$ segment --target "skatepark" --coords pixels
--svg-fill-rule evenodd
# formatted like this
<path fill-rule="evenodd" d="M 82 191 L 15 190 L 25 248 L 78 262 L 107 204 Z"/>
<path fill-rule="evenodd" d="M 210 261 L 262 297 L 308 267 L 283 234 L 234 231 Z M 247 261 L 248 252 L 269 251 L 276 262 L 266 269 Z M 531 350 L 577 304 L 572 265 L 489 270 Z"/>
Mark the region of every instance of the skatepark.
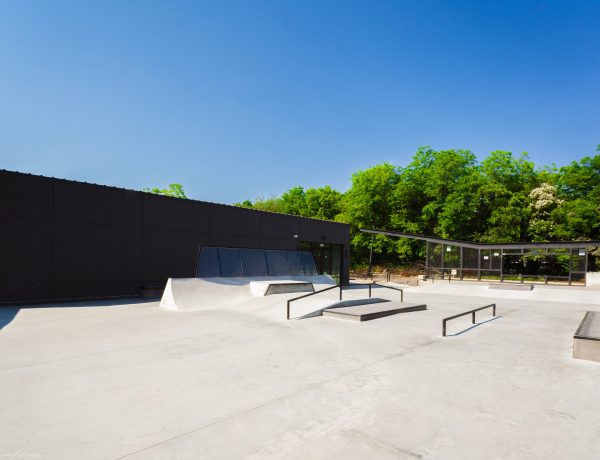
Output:
<path fill-rule="evenodd" d="M 587 311 L 600 312 L 600 289 L 594 286 L 578 287 L 537 286 L 531 291 L 494 290 L 485 283 L 436 281 L 413 286 L 388 283 L 404 292 L 371 285 L 372 298 L 427 306 L 425 310 L 406 312 L 367 321 L 347 321 L 314 313 L 340 301 L 338 288 L 292 302 L 291 320 L 285 319 L 287 301 L 310 292 L 255 295 L 246 284 L 242 300 L 221 305 L 217 300 L 201 309 L 167 309 L 158 301 L 110 300 L 5 309 L 0 334 L 0 387 L 6 403 L 1 415 L 0 458 L 204 458 L 219 459 L 242 458 L 396 458 L 597 458 L 600 404 L 594 396 L 600 376 L 600 363 L 573 358 L 573 335 Z M 448 337 L 442 337 L 442 319 L 491 303 L 497 306 L 496 317 L 488 310 L 478 312 L 475 325 L 469 315 L 448 322 Z M 369 299 L 367 284 L 352 284 L 343 289 L 344 301 Z M 331 285 L 315 283 L 316 291 Z"/>
<path fill-rule="evenodd" d="M 594 397 L 600 375 L 597 320 L 600 309 L 600 289 L 585 272 L 587 242 L 570 242 L 566 248 L 550 248 L 570 260 L 568 277 L 533 286 L 514 280 L 515 265 L 504 264 L 545 248 L 479 246 L 459 241 L 426 241 L 429 267 L 459 278 L 429 279 L 407 285 L 384 281 L 350 280 L 350 225 L 56 179 L 1 171 L 6 199 L 6 256 L 15 264 L 5 264 L 0 314 L 0 389 L 5 400 L 0 416 L 0 458 L 101 459 L 362 458 L 424 458 L 465 459 L 496 458 L 598 458 L 599 403 Z M 459 280 L 463 275 L 482 282 Z"/>

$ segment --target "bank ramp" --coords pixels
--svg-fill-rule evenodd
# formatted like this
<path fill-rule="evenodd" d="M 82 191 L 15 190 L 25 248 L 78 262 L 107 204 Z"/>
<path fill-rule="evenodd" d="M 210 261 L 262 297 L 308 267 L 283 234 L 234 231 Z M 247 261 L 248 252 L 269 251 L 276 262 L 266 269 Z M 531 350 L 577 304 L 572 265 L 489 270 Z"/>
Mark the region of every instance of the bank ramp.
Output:
<path fill-rule="evenodd" d="M 335 285 L 335 281 L 330 276 L 324 275 L 309 276 L 254 277 L 187 278 L 169 278 L 162 296 L 160 304 L 160 308 L 177 311 L 194 311 L 208 309 L 216 309 L 240 304 L 261 298 L 272 298 L 277 294 L 293 292 L 313 292 L 317 289 Z"/>

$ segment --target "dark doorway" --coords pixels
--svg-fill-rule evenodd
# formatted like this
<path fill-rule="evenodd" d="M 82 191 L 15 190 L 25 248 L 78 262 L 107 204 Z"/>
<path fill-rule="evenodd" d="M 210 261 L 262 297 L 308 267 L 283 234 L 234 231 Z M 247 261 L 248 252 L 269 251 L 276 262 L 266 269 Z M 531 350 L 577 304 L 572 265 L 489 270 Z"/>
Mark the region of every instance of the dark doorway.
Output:
<path fill-rule="evenodd" d="M 314 259 L 317 272 L 321 275 L 331 275 L 335 280 L 339 281 L 340 274 L 342 271 L 342 245 L 324 243 L 302 242 L 299 249 L 306 250 L 310 250 Z"/>

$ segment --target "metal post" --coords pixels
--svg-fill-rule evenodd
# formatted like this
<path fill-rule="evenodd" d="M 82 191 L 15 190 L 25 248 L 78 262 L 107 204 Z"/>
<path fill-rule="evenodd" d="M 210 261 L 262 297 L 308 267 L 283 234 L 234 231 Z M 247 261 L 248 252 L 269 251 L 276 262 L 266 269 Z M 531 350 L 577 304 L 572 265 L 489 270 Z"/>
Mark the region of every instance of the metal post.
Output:
<path fill-rule="evenodd" d="M 500 257 L 500 282 L 503 282 L 503 249 L 500 249 L 500 253 L 499 251 Z"/>
<path fill-rule="evenodd" d="M 445 256 L 445 246 L 442 242 L 441 247 L 441 278 L 444 279 L 444 274 Z"/>
<path fill-rule="evenodd" d="M 368 272 L 368 276 L 372 276 L 371 269 L 372 271 L 372 262 L 373 248 L 374 238 L 374 234 L 373 234 L 371 239 L 370 250 L 369 261 Z"/>
<path fill-rule="evenodd" d="M 479 247 L 478 252 L 478 265 L 477 269 L 478 275 L 478 281 L 481 281 L 481 250 Z"/>
<path fill-rule="evenodd" d="M 339 300 L 342 301 L 342 286 L 340 283 L 339 288 Z"/>
<path fill-rule="evenodd" d="M 464 250 L 463 246 L 460 246 L 460 280 L 463 280 L 463 250 Z"/>
<path fill-rule="evenodd" d="M 572 283 L 572 272 L 573 254 L 573 248 L 570 248 L 569 251 L 570 251 L 569 264 L 569 282 L 568 280 L 569 287 Z"/>
<path fill-rule="evenodd" d="M 472 314 L 472 324 L 475 324 L 475 311 L 473 311 Z"/>
<path fill-rule="evenodd" d="M 428 277 L 429 275 L 429 241 L 426 241 L 426 261 L 425 272 L 425 276 Z"/>
<path fill-rule="evenodd" d="M 368 297 L 371 298 L 372 284 L 371 282 L 369 285 L 368 291 L 369 289 L 369 293 Z"/>
<path fill-rule="evenodd" d="M 291 319 L 290 318 L 290 302 L 288 299 L 287 304 L 287 320 Z"/>
<path fill-rule="evenodd" d="M 584 250 L 585 252 L 585 256 L 584 254 L 585 259 L 584 272 L 585 270 L 584 277 L 584 286 L 587 286 L 587 277 L 588 259 L 588 251 L 586 247 Z"/>

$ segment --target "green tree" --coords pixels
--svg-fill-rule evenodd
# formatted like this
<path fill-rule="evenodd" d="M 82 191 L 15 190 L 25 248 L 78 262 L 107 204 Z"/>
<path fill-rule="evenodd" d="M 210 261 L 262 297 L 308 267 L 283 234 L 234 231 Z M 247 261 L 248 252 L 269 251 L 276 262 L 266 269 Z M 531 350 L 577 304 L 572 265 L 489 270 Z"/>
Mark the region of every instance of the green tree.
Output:
<path fill-rule="evenodd" d="M 551 219 L 554 225 L 553 236 L 560 240 L 594 240 L 600 238 L 600 206 L 596 200 L 590 200 L 582 198 L 564 202 L 558 207 L 551 212 Z"/>
<path fill-rule="evenodd" d="M 527 229 L 530 213 L 528 196 L 533 188 L 539 185 L 540 178 L 534 164 L 527 159 L 527 155 L 523 154 L 518 158 L 514 158 L 511 152 L 499 151 L 494 151 L 482 161 L 481 168 L 483 179 L 483 186 L 477 191 L 480 202 L 480 215 L 483 225 L 483 230 L 479 236 L 480 241 L 498 242 L 521 241 L 527 237 Z"/>
<path fill-rule="evenodd" d="M 361 228 L 389 229 L 392 210 L 393 193 L 399 179 L 397 168 L 388 163 L 383 163 L 352 174 L 352 186 L 344 195 L 342 202 L 342 211 L 335 219 L 339 221 L 349 223 L 351 227 L 351 238 L 354 257 L 358 259 L 365 258 L 371 243 L 371 236 L 357 231 Z M 395 242 L 383 236 L 375 237 L 374 251 L 378 254 L 388 254 L 394 252 Z"/>
<path fill-rule="evenodd" d="M 416 241 L 363 234 L 357 230 L 361 227 L 390 230 L 448 238 L 490 242 L 501 242 L 529 240 L 540 241 L 562 239 L 600 239 L 600 153 L 559 168 L 554 165 L 539 168 L 529 160 L 526 153 L 515 157 L 511 152 L 493 151 L 480 162 L 469 150 L 435 150 L 430 147 L 420 147 L 406 167 L 397 167 L 389 163 L 383 163 L 352 174 L 352 187 L 344 194 L 327 187 L 305 189 L 301 186 L 293 187 L 280 196 L 243 202 L 237 205 L 251 208 L 345 222 L 351 224 L 351 242 L 354 261 L 365 261 L 373 237 L 375 253 L 380 263 L 387 261 L 408 263 L 424 256 L 424 245 Z"/>
<path fill-rule="evenodd" d="M 179 198 L 187 198 L 183 186 L 175 183 L 176 184 L 169 184 L 169 187 L 166 189 L 161 189 L 157 187 L 143 189 L 144 192 L 161 195 Z"/>
<path fill-rule="evenodd" d="M 251 200 L 247 199 L 242 202 L 234 203 L 233 205 L 235 206 L 247 208 L 253 208 L 254 206 Z"/>
<path fill-rule="evenodd" d="M 334 220 L 337 215 L 341 212 L 341 202 L 343 195 L 329 186 L 327 186 L 320 188 L 310 188 L 306 190 L 305 195 L 306 216 L 326 220 Z"/>
<path fill-rule="evenodd" d="M 288 214 L 303 216 L 307 216 L 306 197 L 303 186 L 296 186 L 283 193 L 279 199 L 279 201 L 281 208 L 281 212 Z"/>
<path fill-rule="evenodd" d="M 476 162 L 476 158 L 469 150 L 450 150 L 436 151 L 428 147 L 423 147 L 418 150 L 410 164 L 400 172 L 400 178 L 394 192 L 393 202 L 394 206 L 391 222 L 395 228 L 407 232 L 461 239 L 469 236 L 475 232 L 479 225 L 478 214 L 478 204 L 476 192 L 480 185 L 480 176 Z"/>
<path fill-rule="evenodd" d="M 253 209 L 271 212 L 280 213 L 284 212 L 282 208 L 280 198 L 274 195 L 269 198 L 258 198 L 254 201 L 250 207 Z M 246 203 L 251 200 L 247 200 L 241 204 Z M 243 207 L 248 207 L 247 205 Z"/>
<path fill-rule="evenodd" d="M 562 198 L 571 199 L 578 199 L 582 198 L 600 200 L 600 154 L 593 157 L 585 157 L 578 162 L 574 161 L 569 165 L 561 168 L 558 177 L 557 185 L 558 191 Z"/>
<path fill-rule="evenodd" d="M 596 239 L 600 237 L 599 223 L 600 219 L 600 154 L 592 157 L 587 156 L 578 161 L 573 161 L 569 165 L 561 167 L 556 175 L 556 184 L 557 194 L 563 202 L 562 206 L 552 210 L 550 219 L 554 225 L 553 235 L 559 239 L 571 240 L 584 239 Z M 597 150 L 600 151 L 600 145 Z"/>

